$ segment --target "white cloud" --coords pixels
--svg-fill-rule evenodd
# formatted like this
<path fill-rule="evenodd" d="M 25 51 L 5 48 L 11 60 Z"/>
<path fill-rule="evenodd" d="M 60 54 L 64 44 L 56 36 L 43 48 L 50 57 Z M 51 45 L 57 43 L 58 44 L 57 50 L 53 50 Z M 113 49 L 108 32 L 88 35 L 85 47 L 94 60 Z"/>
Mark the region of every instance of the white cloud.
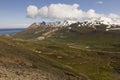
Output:
<path fill-rule="evenodd" d="M 103 4 L 103 1 L 97 1 L 99 2 L 95 2 L 98 4 Z"/>
<path fill-rule="evenodd" d="M 120 24 L 120 15 L 114 14 L 115 13 L 111 13 L 107 16 L 112 19 L 114 24 Z"/>
<path fill-rule="evenodd" d="M 27 7 L 27 17 L 33 18 L 37 16 L 38 12 L 38 8 L 36 6 L 32 5 L 31 5 Z"/>
<path fill-rule="evenodd" d="M 96 17 L 94 18 L 99 17 L 102 15 L 95 12 L 95 11 L 91 9 L 86 12 L 80 9 L 78 9 L 79 7 L 79 5 L 77 4 L 70 5 L 66 4 L 62 4 L 58 3 L 60 4 L 52 4 L 48 6 L 44 6 L 39 9 L 35 6 L 31 5 L 27 7 L 27 16 L 31 18 L 33 18 L 37 16 L 40 16 L 46 18 L 56 18 L 65 19 L 70 18 L 71 19 L 86 18 L 91 18 L 92 16 L 92 18 Z"/>
<path fill-rule="evenodd" d="M 66 4 L 62 4 L 58 3 L 60 4 L 51 4 L 48 6 L 44 6 L 39 9 L 35 6 L 31 5 L 27 7 L 27 16 L 31 18 L 34 18 L 38 16 L 45 18 L 60 19 L 85 19 L 94 18 L 105 17 L 119 21 L 120 21 L 119 18 L 120 20 L 120 15 L 112 13 L 108 14 L 108 15 L 96 13 L 95 10 L 91 9 L 87 10 L 89 11 L 84 11 L 81 9 L 79 9 L 79 4 L 74 4 L 70 5 Z M 101 3 L 100 4 L 104 2 L 100 1 L 97 3 Z"/>
<path fill-rule="evenodd" d="M 51 5 L 43 7 L 39 9 L 39 15 L 43 17 L 52 18 L 74 18 L 83 17 L 83 11 L 82 10 L 78 10 L 79 5 L 77 4 L 70 5 L 64 4 L 51 4 Z"/>
<path fill-rule="evenodd" d="M 96 10 L 91 9 L 87 11 L 86 14 L 86 18 L 96 18 L 104 16 L 102 15 L 104 14 L 99 14 L 94 11 Z"/>
<path fill-rule="evenodd" d="M 114 14 L 115 13 L 111 13 L 107 16 L 114 19 L 115 18 L 116 18 L 120 19 L 120 15 Z"/>

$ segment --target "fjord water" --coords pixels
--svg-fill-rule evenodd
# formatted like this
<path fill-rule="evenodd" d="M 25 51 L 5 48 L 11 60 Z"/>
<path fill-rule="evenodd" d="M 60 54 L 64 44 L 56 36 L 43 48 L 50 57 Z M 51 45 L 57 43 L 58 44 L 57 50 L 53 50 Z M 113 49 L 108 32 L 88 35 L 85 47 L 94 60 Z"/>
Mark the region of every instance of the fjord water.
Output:
<path fill-rule="evenodd" d="M 13 28 L 11 29 L 8 28 L 4 29 L 0 29 L 0 34 L 10 34 L 14 33 L 19 32 L 25 29 L 26 28 Z"/>

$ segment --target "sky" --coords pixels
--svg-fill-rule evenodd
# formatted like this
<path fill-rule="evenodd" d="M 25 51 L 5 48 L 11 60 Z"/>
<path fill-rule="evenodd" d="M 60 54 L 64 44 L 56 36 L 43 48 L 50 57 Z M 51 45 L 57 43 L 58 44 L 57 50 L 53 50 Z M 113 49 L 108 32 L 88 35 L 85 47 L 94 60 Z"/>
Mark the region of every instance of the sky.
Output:
<path fill-rule="evenodd" d="M 34 22 L 49 21 L 61 19 L 65 19 L 72 18 L 70 19 L 77 18 L 84 18 L 82 17 L 88 18 L 92 16 L 92 17 L 96 17 L 103 16 L 103 15 L 108 17 L 120 17 L 120 0 L 0 0 L 0 28 L 20 28 L 27 27 Z"/>

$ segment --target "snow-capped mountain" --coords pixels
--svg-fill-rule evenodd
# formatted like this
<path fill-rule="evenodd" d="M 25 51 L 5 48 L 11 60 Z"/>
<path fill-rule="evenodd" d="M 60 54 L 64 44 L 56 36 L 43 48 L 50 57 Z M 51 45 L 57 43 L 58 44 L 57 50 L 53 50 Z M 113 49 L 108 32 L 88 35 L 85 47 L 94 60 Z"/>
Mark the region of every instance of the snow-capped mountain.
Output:
<path fill-rule="evenodd" d="M 101 18 L 92 19 L 85 21 L 69 20 L 60 21 L 52 22 L 43 22 L 45 21 L 41 22 L 38 22 L 34 23 L 26 29 L 26 32 L 29 32 L 33 34 L 33 33 L 37 34 L 42 32 L 46 32 L 46 33 L 45 35 L 49 33 L 50 34 L 57 31 L 61 28 L 62 29 L 75 30 L 73 29 L 77 30 L 82 30 L 83 32 L 87 30 L 89 30 L 86 32 L 93 31 L 104 31 L 102 32 L 106 31 L 104 32 L 111 31 L 117 31 L 117 33 L 120 29 L 120 25 L 118 24 L 115 23 L 117 22 L 113 22 L 115 21 L 109 18 L 103 17 L 99 17 Z M 117 23 L 119 23 L 118 21 Z M 83 31 L 82 29 L 84 29 Z M 80 32 L 82 31 L 78 31 Z"/>
<path fill-rule="evenodd" d="M 103 24 L 106 25 L 120 25 L 120 20 L 116 19 L 109 18 L 105 17 L 99 17 L 101 18 L 91 19 L 85 21 L 71 20 L 58 21 L 54 22 L 43 22 L 45 21 L 41 22 L 36 22 L 36 25 L 40 26 L 44 26 L 55 27 L 63 27 L 68 26 L 75 23 L 79 22 L 81 24 L 78 26 L 84 26 L 89 25 L 90 26 Z"/>
<path fill-rule="evenodd" d="M 118 24 L 114 24 L 112 19 L 101 17 L 102 18 L 93 19 L 85 21 L 77 21 L 67 20 L 63 21 L 49 22 L 38 22 L 34 23 L 28 27 L 28 28 L 21 32 L 19 32 L 15 34 L 16 36 L 19 35 L 19 37 L 23 37 L 24 35 L 24 38 L 30 39 L 35 38 L 41 40 L 41 39 L 45 39 L 46 37 L 57 36 L 64 37 L 64 35 L 68 36 L 65 34 L 71 35 L 76 34 L 74 35 L 78 34 L 76 35 L 81 34 L 91 34 L 92 32 L 93 36 L 95 34 L 109 33 L 112 34 L 116 33 L 114 34 L 119 33 L 116 35 L 120 34 L 120 25 Z"/>
<path fill-rule="evenodd" d="M 107 17 L 100 17 L 98 18 L 89 20 L 89 22 L 91 22 L 95 24 L 98 23 L 109 25 L 120 25 L 120 20 L 116 19 L 109 18 Z"/>
<path fill-rule="evenodd" d="M 63 20 L 65 21 L 61 21 L 51 22 L 43 22 L 45 21 L 41 22 L 36 22 L 36 25 L 40 26 L 44 26 L 55 27 L 63 27 L 68 26 L 72 24 L 77 22 L 78 21 L 68 20 Z"/>

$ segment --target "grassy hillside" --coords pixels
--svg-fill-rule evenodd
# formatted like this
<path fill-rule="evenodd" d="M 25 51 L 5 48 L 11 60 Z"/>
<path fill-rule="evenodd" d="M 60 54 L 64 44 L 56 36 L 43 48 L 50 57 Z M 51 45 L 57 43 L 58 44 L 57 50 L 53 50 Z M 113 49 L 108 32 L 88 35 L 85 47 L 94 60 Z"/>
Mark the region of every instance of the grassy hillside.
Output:
<path fill-rule="evenodd" d="M 70 78 L 68 77 L 72 77 L 69 79 L 71 80 L 71 78 L 78 78 L 80 80 L 87 80 L 84 76 L 80 75 L 75 71 L 74 71 L 66 66 L 51 60 L 48 58 L 43 57 L 45 56 L 40 55 L 37 53 L 33 51 L 31 50 L 33 49 L 30 49 L 26 48 L 26 46 L 22 44 L 22 43 L 26 43 L 24 41 L 21 43 L 22 42 L 12 40 L 12 39 L 7 37 L 1 36 L 0 37 L 0 62 L 7 63 L 9 63 L 17 65 L 26 66 L 30 67 L 34 69 L 39 69 L 43 71 L 43 72 L 47 72 L 57 77 L 55 78 L 58 80 L 67 80 Z M 31 42 L 30 44 L 32 44 Z"/>
<path fill-rule="evenodd" d="M 95 80 L 120 80 L 120 59 L 120 38 L 118 35 L 108 34 L 100 34 L 94 35 L 89 34 L 81 35 L 82 34 L 76 35 L 76 32 L 74 36 L 73 32 L 65 32 L 63 36 L 63 33 L 62 36 L 59 32 L 54 35 L 54 36 L 41 41 L 37 40 L 29 41 L 19 41 L 19 43 L 23 46 L 25 46 L 31 50 L 35 51 L 39 55 L 41 55 L 53 61 L 59 62 L 62 64 L 66 65 L 73 70 L 79 72 L 77 73 L 82 74 L 89 77 L 90 79 Z M 59 37 L 57 36 L 60 35 Z"/>

